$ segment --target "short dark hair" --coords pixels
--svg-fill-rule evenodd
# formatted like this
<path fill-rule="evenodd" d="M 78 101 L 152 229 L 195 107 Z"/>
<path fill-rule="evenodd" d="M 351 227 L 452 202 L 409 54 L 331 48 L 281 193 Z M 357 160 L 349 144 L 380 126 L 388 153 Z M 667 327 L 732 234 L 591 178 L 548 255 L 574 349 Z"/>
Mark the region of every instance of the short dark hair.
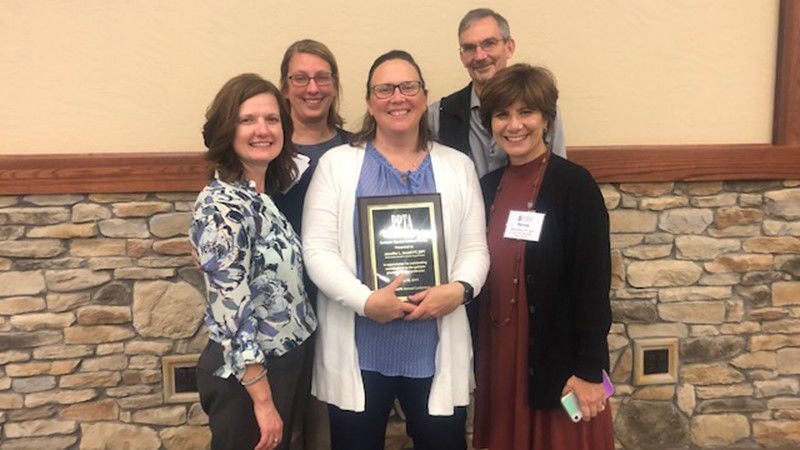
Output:
<path fill-rule="evenodd" d="M 233 147 L 233 143 L 238 125 L 240 106 L 247 100 L 255 96 L 266 93 L 275 97 L 279 108 L 283 136 L 283 146 L 277 157 L 269 164 L 265 179 L 265 193 L 272 194 L 289 186 L 297 174 L 297 168 L 293 158 L 297 152 L 291 141 L 293 126 L 286 102 L 275 85 L 255 74 L 247 73 L 236 76 L 224 84 L 207 110 L 205 123 L 202 132 L 204 143 L 207 148 L 206 159 L 209 164 L 209 177 L 213 178 L 215 171 L 219 172 L 220 178 L 225 182 L 243 181 L 244 168 Z"/>
<path fill-rule="evenodd" d="M 549 69 L 519 63 L 507 67 L 497 72 L 485 85 L 480 96 L 480 119 L 487 130 L 491 130 L 491 118 L 497 112 L 512 105 L 515 101 L 519 100 L 528 107 L 539 110 L 547 121 L 549 127 L 553 125 L 556 117 L 556 106 L 558 95 L 555 79 Z"/>
<path fill-rule="evenodd" d="M 397 59 L 405 61 L 414 67 L 422 83 L 422 92 L 427 95 L 427 89 L 420 68 L 413 58 L 408 52 L 401 50 L 392 50 L 381 55 L 374 61 L 369 70 L 366 85 L 366 95 L 365 97 L 368 101 L 371 91 L 371 83 L 374 72 L 380 65 L 388 61 Z M 366 112 L 363 118 L 361 129 L 352 136 L 351 143 L 358 145 L 362 145 L 375 138 L 377 129 L 377 124 L 373 116 Z M 417 150 L 428 149 L 432 140 L 432 135 L 427 122 L 427 112 L 420 118 L 417 145 Z"/>
<path fill-rule="evenodd" d="M 281 91 L 285 93 L 288 87 L 289 68 L 289 64 L 293 56 L 299 53 L 304 53 L 314 55 L 322 59 L 330 65 L 333 76 L 333 80 L 336 96 L 329 109 L 327 117 L 327 124 L 330 128 L 343 127 L 344 120 L 339 113 L 339 98 L 341 94 L 341 90 L 338 65 L 334 56 L 330 49 L 322 43 L 311 39 L 303 39 L 295 42 L 288 47 L 285 52 L 280 67 L 280 79 Z"/>
<path fill-rule="evenodd" d="M 502 38 L 506 40 L 510 39 L 510 26 L 507 20 L 503 16 L 489 8 L 477 8 L 468 11 L 459 23 L 458 32 L 458 36 L 465 30 L 478 20 L 488 17 L 492 17 L 496 21 L 501 33 Z"/>

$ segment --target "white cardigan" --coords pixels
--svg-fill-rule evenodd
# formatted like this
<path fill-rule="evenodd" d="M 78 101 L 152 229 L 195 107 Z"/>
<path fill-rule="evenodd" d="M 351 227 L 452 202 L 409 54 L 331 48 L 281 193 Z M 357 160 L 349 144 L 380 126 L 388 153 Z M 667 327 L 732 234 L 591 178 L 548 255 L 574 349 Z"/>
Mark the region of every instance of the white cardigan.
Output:
<path fill-rule="evenodd" d="M 360 412 L 364 410 L 365 399 L 355 340 L 355 313 L 363 316 L 365 303 L 372 291 L 356 277 L 356 252 L 354 236 L 354 213 L 357 185 L 365 153 L 365 148 L 343 145 L 329 150 L 320 160 L 307 192 L 303 214 L 303 254 L 308 275 L 318 287 L 318 333 L 314 361 L 312 393 L 321 400 L 345 410 Z M 486 241 L 484 207 L 477 176 L 472 162 L 465 154 L 434 142 L 430 154 L 436 187 L 441 196 L 448 275 L 450 281 L 461 280 L 473 285 L 476 296 L 484 283 L 489 269 L 489 256 Z M 453 415 L 454 407 L 467 405 L 474 382 L 470 332 L 464 306 L 438 320 L 439 341 L 435 357 L 436 367 L 428 403 L 428 410 L 430 415 Z"/>

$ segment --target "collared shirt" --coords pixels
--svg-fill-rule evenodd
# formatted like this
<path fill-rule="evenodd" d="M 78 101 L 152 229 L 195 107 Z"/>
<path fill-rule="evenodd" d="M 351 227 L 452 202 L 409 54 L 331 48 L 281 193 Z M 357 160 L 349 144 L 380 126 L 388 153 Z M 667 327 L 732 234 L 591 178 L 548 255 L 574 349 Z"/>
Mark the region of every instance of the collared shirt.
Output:
<path fill-rule="evenodd" d="M 479 178 L 494 170 L 505 166 L 507 162 L 507 155 L 495 142 L 491 134 L 491 130 L 487 130 L 481 122 L 479 113 L 480 99 L 472 86 L 470 99 L 469 142 L 471 151 L 469 155 L 474 162 Z M 556 117 L 554 123 L 549 128 L 545 136 L 545 142 L 548 148 L 557 155 L 567 158 L 562 117 L 560 109 L 556 104 Z M 440 102 L 436 101 L 428 107 L 427 120 L 434 139 L 438 140 L 440 135 Z"/>
<path fill-rule="evenodd" d="M 479 111 L 480 107 L 480 100 L 473 87 L 471 91 L 470 106 L 470 113 L 469 142 L 472 153 L 472 158 L 477 170 L 479 178 L 488 173 L 505 166 L 507 163 L 507 155 L 496 143 L 492 137 L 491 130 L 487 130 L 482 124 Z M 482 151 L 476 151 L 473 149 L 482 149 Z"/>
<path fill-rule="evenodd" d="M 268 195 L 255 191 L 255 182 L 243 183 L 227 183 L 218 179 L 213 180 L 200 192 L 195 203 L 190 238 L 204 274 L 208 295 L 205 322 L 209 330 L 209 338 L 222 345 L 224 364 L 214 374 L 224 378 L 233 375 L 241 379 L 248 364 L 263 364 L 266 356 L 280 356 L 305 341 L 316 328 L 316 317 L 308 302 L 302 280 L 303 276 L 302 258 L 299 239 L 286 219 L 278 210 Z"/>

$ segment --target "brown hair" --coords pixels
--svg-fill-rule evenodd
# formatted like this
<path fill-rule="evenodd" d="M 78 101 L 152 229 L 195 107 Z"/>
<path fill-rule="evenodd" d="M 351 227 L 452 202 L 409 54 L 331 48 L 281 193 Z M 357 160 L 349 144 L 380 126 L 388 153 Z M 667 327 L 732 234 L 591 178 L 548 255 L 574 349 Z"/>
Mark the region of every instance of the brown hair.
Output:
<path fill-rule="evenodd" d="M 288 47 L 285 52 L 280 67 L 280 83 L 282 92 L 286 93 L 288 89 L 289 75 L 289 64 L 293 56 L 299 53 L 304 53 L 314 55 L 322 59 L 330 65 L 336 94 L 327 114 L 327 125 L 331 128 L 342 127 L 345 121 L 338 112 L 339 106 L 339 98 L 341 94 L 341 88 L 339 80 L 339 72 L 338 65 L 333 54 L 327 46 L 320 42 L 309 39 L 304 39 L 295 42 Z"/>
<path fill-rule="evenodd" d="M 371 83 L 374 72 L 380 65 L 388 61 L 397 59 L 405 61 L 414 67 L 419 77 L 422 84 L 422 92 L 427 96 L 427 90 L 420 68 L 413 58 L 409 53 L 402 50 L 392 50 L 379 56 L 373 63 L 369 70 L 366 85 L 366 99 L 369 99 L 371 91 Z M 373 116 L 366 112 L 363 118 L 361 129 L 352 136 L 351 143 L 358 145 L 362 145 L 369 141 L 374 140 L 377 130 L 377 124 Z M 428 149 L 432 140 L 432 135 L 427 122 L 427 113 L 424 113 L 420 119 L 417 144 L 417 150 Z"/>
<path fill-rule="evenodd" d="M 240 106 L 247 100 L 257 95 L 266 93 L 274 96 L 279 107 L 282 130 L 284 135 L 283 147 L 277 157 L 269 164 L 265 179 L 265 193 L 271 194 L 288 187 L 298 172 L 293 160 L 296 150 L 291 141 L 293 127 L 286 102 L 275 85 L 255 74 L 241 74 L 228 81 L 220 90 L 207 110 L 205 123 L 202 132 L 204 143 L 207 148 L 206 159 L 209 164 L 209 178 L 213 177 L 214 172 L 218 171 L 221 179 L 227 182 L 242 181 L 244 174 L 243 164 L 236 154 L 233 145 L 239 119 Z"/>
<path fill-rule="evenodd" d="M 546 68 L 517 63 L 499 71 L 485 85 L 480 96 L 480 114 L 481 122 L 487 130 L 491 130 L 491 118 L 497 112 L 512 105 L 515 101 L 520 100 L 526 106 L 540 111 L 549 126 L 554 123 L 556 116 L 556 104 L 558 97 L 558 90 L 552 73 Z"/>

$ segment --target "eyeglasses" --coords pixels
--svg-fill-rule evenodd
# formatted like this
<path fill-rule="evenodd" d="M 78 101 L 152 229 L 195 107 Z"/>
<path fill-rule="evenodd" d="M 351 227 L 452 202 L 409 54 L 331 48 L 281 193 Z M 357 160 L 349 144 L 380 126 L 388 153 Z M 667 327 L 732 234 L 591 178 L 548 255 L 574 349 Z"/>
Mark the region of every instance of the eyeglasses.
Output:
<path fill-rule="evenodd" d="M 494 51 L 498 46 L 501 42 L 505 43 L 507 39 L 503 38 L 493 38 L 495 37 L 485 39 L 476 44 L 472 43 L 464 43 L 459 46 L 459 51 L 462 55 L 469 56 L 474 56 L 476 52 L 479 46 L 483 51 L 488 53 Z"/>
<path fill-rule="evenodd" d="M 385 99 L 391 97 L 398 88 L 401 94 L 409 97 L 417 95 L 423 87 L 423 83 L 420 81 L 405 81 L 398 84 L 387 83 L 374 85 L 370 89 L 375 97 L 379 99 Z"/>
<path fill-rule="evenodd" d="M 314 80 L 318 86 L 327 86 L 332 84 L 335 74 L 327 72 L 318 72 L 316 75 L 312 76 L 303 73 L 299 73 L 289 76 L 288 78 L 294 86 L 299 87 L 303 87 L 309 84 L 310 80 Z"/>

